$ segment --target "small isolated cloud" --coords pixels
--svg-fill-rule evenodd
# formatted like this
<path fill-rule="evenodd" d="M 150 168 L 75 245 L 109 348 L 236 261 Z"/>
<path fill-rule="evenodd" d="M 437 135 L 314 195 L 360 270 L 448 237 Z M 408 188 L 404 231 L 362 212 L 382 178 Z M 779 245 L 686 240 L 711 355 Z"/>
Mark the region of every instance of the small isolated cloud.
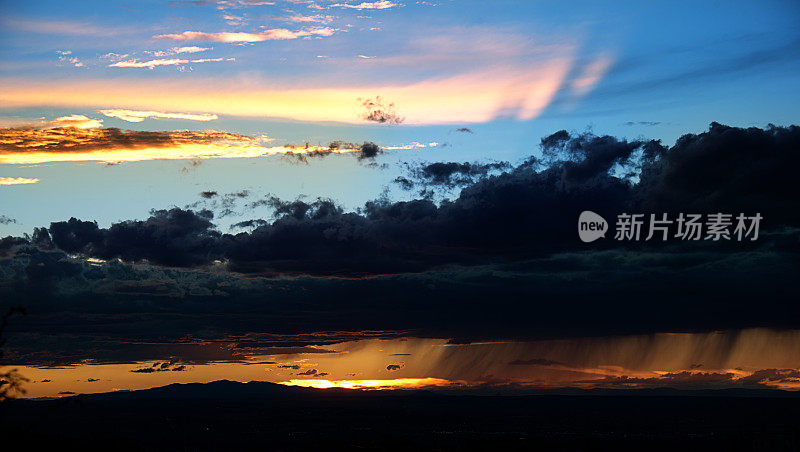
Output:
<path fill-rule="evenodd" d="M 402 364 L 391 364 L 386 366 L 386 370 L 389 371 L 397 371 L 401 369 L 401 368 L 405 366 Z"/>
<path fill-rule="evenodd" d="M 16 223 L 17 222 L 16 219 L 11 218 L 4 215 L 0 215 L 0 224 L 4 225 Z"/>
<path fill-rule="evenodd" d="M 380 1 L 372 2 L 363 2 L 358 4 L 340 3 L 336 3 L 329 6 L 332 7 L 337 7 L 350 9 L 365 10 L 379 10 L 402 6 L 401 4 L 395 3 L 391 1 L 385 0 Z"/>
<path fill-rule="evenodd" d="M 361 102 L 365 110 L 361 117 L 367 121 L 390 124 L 401 124 L 406 119 L 397 114 L 394 103 L 384 103 L 380 96 L 378 96 L 374 99 L 367 99 L 363 100 L 360 98 L 356 100 Z"/>
<path fill-rule="evenodd" d="M 5 185 L 12 185 L 31 184 L 38 183 L 40 179 L 36 178 L 28 178 L 16 177 L 18 178 L 10 177 L 0 177 L 0 186 Z M 7 217 L 2 217 L 5 218 Z"/>
<path fill-rule="evenodd" d="M 210 48 L 207 48 L 195 46 L 185 46 L 183 47 L 178 47 L 171 49 L 176 53 L 195 53 L 210 50 Z"/>
<path fill-rule="evenodd" d="M 94 129 L 102 127 L 102 120 L 89 118 L 83 115 L 71 115 L 56 118 L 56 119 L 46 124 L 45 128 L 72 127 L 82 129 Z"/>
<path fill-rule="evenodd" d="M 383 149 L 388 150 L 408 150 L 421 148 L 436 147 L 440 144 L 436 142 L 425 143 L 415 142 L 410 143 L 402 145 L 394 146 L 384 146 Z"/>
<path fill-rule="evenodd" d="M 70 50 L 65 52 L 57 52 L 61 54 L 58 58 L 59 62 L 63 63 L 68 64 L 74 67 L 85 67 L 84 63 L 79 60 L 79 58 L 72 56 L 67 56 L 71 54 Z"/>
<path fill-rule="evenodd" d="M 230 14 L 224 14 L 223 17 L 229 25 L 239 25 L 245 19 L 241 16 L 238 16 Z"/>
<path fill-rule="evenodd" d="M 198 121 L 209 121 L 218 119 L 218 116 L 214 114 L 206 114 L 174 113 L 151 111 L 145 111 L 118 109 L 110 109 L 108 110 L 101 110 L 101 113 L 107 116 L 116 118 L 130 122 L 141 122 L 147 119 L 178 119 Z"/>
<path fill-rule="evenodd" d="M 661 124 L 661 122 L 653 121 L 630 121 L 623 123 L 623 125 L 628 126 L 655 126 Z"/>
<path fill-rule="evenodd" d="M 153 39 L 160 40 L 164 39 L 177 40 L 187 40 L 206 41 L 234 43 L 243 42 L 259 42 L 273 40 L 289 40 L 314 36 L 326 37 L 334 34 L 336 30 L 328 27 L 315 27 L 294 31 L 283 28 L 270 29 L 255 33 L 241 32 L 220 32 L 212 33 L 192 31 L 188 31 L 178 34 L 167 34 L 154 36 Z"/>

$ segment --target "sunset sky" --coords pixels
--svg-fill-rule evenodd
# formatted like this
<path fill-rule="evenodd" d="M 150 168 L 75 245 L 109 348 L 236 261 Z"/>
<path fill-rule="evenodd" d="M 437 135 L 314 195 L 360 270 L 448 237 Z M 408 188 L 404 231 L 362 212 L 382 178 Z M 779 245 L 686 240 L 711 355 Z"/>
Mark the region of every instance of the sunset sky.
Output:
<path fill-rule="evenodd" d="M 139 160 L 193 156 L 203 165 L 187 166 L 185 160 L 105 166 L 128 159 L 107 149 L 90 156 L 57 151 L 25 159 L 4 135 L 0 166 L 3 184 L 34 183 L 2 186 L 3 213 L 17 222 L 0 225 L 0 232 L 17 235 L 71 216 L 97 220 L 100 224 L 146 216 L 150 209 L 195 203 L 199 191 L 237 192 L 243 189 L 292 199 L 299 195 L 331 197 L 352 210 L 378 195 L 403 169 L 402 162 L 496 160 L 519 161 L 537 152 L 537 140 L 558 130 L 593 131 L 618 137 L 663 139 L 669 145 L 683 133 L 704 131 L 711 121 L 738 126 L 788 125 L 797 119 L 800 32 L 795 1 L 726 4 L 710 2 L 617 3 L 613 6 L 584 2 L 482 2 L 460 1 L 378 2 L 274 1 L 57 2 L 2 2 L 0 39 L 0 124 L 4 127 L 50 127 L 63 118 L 85 118 L 78 127 L 150 131 L 220 131 L 252 137 L 255 141 L 235 144 L 234 159 L 214 160 L 219 155 L 196 148 L 179 152 L 169 145 L 130 159 Z M 375 169 L 344 157 L 293 165 L 265 150 L 285 145 L 326 144 L 338 140 L 394 147 Z M 364 119 L 370 111 L 362 102 L 379 98 L 404 121 L 400 124 L 380 124 Z M 467 126 L 473 133 L 456 131 Z"/>
<path fill-rule="evenodd" d="M 30 396 L 148 387 L 177 381 L 262 380 L 320 386 L 419 385 L 650 386 L 800 388 L 796 302 L 800 216 L 796 203 L 800 108 L 800 4 L 795 1 L 735 2 L 597 2 L 529 1 L 166 0 L 162 1 L 0 2 L 0 238 L 0 306 L 26 306 L 28 316 L 13 317 L 5 359 L 31 378 Z M 623 212 L 764 214 L 761 238 L 754 242 L 636 244 L 579 242 L 574 227 L 581 210 L 593 210 L 610 219 Z"/>

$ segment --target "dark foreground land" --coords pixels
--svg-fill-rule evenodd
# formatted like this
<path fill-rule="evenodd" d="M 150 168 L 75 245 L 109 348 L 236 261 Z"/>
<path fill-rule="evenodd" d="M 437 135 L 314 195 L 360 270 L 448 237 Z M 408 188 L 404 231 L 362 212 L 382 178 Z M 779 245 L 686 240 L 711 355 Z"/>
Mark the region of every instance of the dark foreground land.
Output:
<path fill-rule="evenodd" d="M 668 391 L 541 393 L 471 393 L 403 391 L 369 393 L 290 388 L 264 383 L 217 382 L 204 385 L 173 385 L 146 391 L 85 396 L 49 401 L 15 401 L 0 405 L 0 450 L 47 450 L 78 445 L 84 450 L 337 450 L 444 451 L 477 450 L 497 451 L 514 450 L 667 450 L 800 451 L 800 398 L 790 394 L 767 391 L 694 393 Z"/>

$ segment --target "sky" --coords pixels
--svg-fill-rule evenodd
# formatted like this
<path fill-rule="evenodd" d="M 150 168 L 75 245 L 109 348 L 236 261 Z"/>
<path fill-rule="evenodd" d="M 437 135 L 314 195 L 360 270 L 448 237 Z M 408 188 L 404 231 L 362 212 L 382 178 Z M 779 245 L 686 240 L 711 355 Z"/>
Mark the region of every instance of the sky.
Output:
<path fill-rule="evenodd" d="M 104 223 L 148 216 L 149 209 L 192 204 L 200 191 L 237 192 L 246 188 L 259 195 L 329 197 L 354 210 L 388 189 L 401 198 L 391 181 L 405 170 L 403 163 L 425 161 L 519 161 L 537 153 L 537 140 L 558 130 L 593 131 L 620 137 L 660 139 L 669 144 L 685 133 L 704 131 L 711 121 L 738 126 L 787 125 L 797 121 L 799 46 L 798 5 L 791 1 L 718 3 L 714 2 L 618 2 L 611 6 L 579 1 L 566 8 L 562 2 L 315 2 L 293 1 L 259 2 L 128 2 L 3 2 L 0 41 L 0 123 L 7 127 L 53 124 L 57 119 L 79 115 L 89 119 L 85 127 L 146 131 L 223 131 L 261 139 L 253 145 L 269 148 L 286 145 L 326 145 L 332 141 L 373 142 L 389 150 L 379 165 L 354 164 L 346 155 L 294 166 L 279 156 L 263 157 L 257 148 L 242 158 L 218 159 L 204 152 L 187 153 L 197 159 L 149 162 L 160 154 L 109 167 L 123 158 L 101 152 L 72 160 L 1 158 L 3 215 L 17 221 L 0 225 L 0 232 L 18 235 L 72 216 Z M 400 123 L 365 120 L 371 111 L 390 111 Z M 379 100 L 381 106 L 370 110 L 363 102 Z M 217 218 L 226 226 L 240 220 Z"/>
<path fill-rule="evenodd" d="M 796 208 L 800 139 L 800 5 L 792 1 L 740 2 L 598 2 L 510 1 L 177 0 L 152 2 L 0 2 L 0 309 L 23 306 L 28 314 L 11 316 L 4 359 L 31 377 L 30 397 L 146 387 L 176 381 L 209 381 L 221 375 L 311 386 L 432 386 L 585 387 L 800 388 L 798 285 L 800 215 Z M 576 219 L 589 210 L 609 228 L 590 243 L 575 231 Z M 620 230 L 620 220 L 630 213 L 646 219 L 641 238 Z M 685 214 L 697 214 L 706 229 L 694 239 L 682 233 Z M 729 215 L 724 235 L 713 230 L 714 215 Z M 653 239 L 657 217 L 668 225 L 662 240 Z"/>

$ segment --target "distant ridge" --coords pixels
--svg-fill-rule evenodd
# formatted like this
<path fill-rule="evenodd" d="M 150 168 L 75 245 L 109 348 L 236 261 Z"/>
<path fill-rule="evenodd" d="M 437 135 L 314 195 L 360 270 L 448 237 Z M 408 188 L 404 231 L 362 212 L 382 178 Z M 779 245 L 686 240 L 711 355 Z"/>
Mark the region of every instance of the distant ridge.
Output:
<path fill-rule="evenodd" d="M 245 383 L 227 380 L 219 380 L 214 382 L 204 383 L 175 383 L 164 386 L 141 390 L 128 390 L 103 393 L 76 395 L 82 399 L 103 399 L 107 400 L 124 399 L 159 399 L 163 398 L 186 399 L 225 398 L 246 398 L 292 396 L 312 395 L 321 391 L 317 389 L 282 385 L 275 383 L 255 381 Z M 329 393 L 355 392 L 353 390 L 338 389 Z"/>
<path fill-rule="evenodd" d="M 175 383 L 164 386 L 141 390 L 128 390 L 91 394 L 82 394 L 70 396 L 84 400 L 206 399 L 212 398 L 219 399 L 292 397 L 314 397 L 344 395 L 354 396 L 359 395 L 434 396 L 550 396 L 605 397 L 724 397 L 789 398 L 800 398 L 800 391 L 789 391 L 773 389 L 756 388 L 698 389 L 693 390 L 669 388 L 607 389 L 554 388 L 550 389 L 498 388 L 485 387 L 452 389 L 442 388 L 367 391 L 354 389 L 334 388 L 322 389 L 283 385 L 275 383 L 259 381 L 241 382 L 226 380 L 220 380 L 207 383 Z"/>

